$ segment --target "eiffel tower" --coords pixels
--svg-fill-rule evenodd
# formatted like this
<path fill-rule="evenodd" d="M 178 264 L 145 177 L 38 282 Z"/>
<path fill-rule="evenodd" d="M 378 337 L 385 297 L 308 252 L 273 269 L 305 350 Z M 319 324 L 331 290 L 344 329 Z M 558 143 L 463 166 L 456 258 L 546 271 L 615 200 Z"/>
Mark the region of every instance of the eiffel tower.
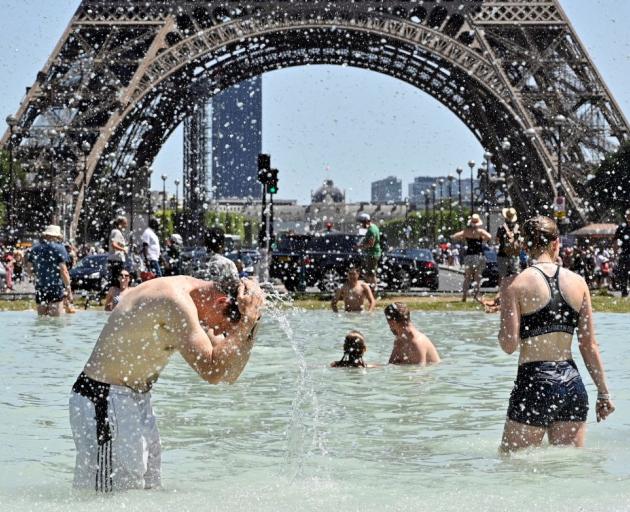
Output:
<path fill-rule="evenodd" d="M 597 217 L 586 193 L 587 177 L 600 158 L 615 150 L 628 135 L 628 123 L 557 0 L 337 1 L 320 2 L 296 1 L 84 0 L 17 110 L 13 127 L 4 134 L 2 145 L 10 148 L 26 173 L 28 185 L 11 195 L 13 217 L 27 231 L 52 220 L 68 224 L 69 236 L 93 236 L 108 228 L 101 223 L 117 209 L 143 211 L 146 207 L 151 162 L 174 129 L 215 93 L 243 80 L 279 68 L 309 64 L 336 64 L 365 68 L 404 80 L 433 96 L 465 123 L 487 151 L 487 157 L 504 178 L 510 196 L 520 212 L 546 211 L 558 196 L 566 197 L 574 222 Z M 191 184 L 200 182 L 193 169 L 186 174 L 185 197 L 191 197 Z M 190 202 L 200 209 L 201 201 L 191 198 Z"/>

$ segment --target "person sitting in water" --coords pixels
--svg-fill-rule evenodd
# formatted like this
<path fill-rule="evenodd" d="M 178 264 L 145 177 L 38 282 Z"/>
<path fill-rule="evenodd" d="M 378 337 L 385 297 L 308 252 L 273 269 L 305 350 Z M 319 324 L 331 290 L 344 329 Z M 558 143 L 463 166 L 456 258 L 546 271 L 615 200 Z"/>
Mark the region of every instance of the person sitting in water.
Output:
<path fill-rule="evenodd" d="M 615 410 L 606 382 L 605 373 L 596 338 L 589 288 L 582 277 L 555 264 L 560 248 L 560 236 L 556 223 L 548 217 L 538 216 L 525 222 L 522 231 L 528 254 L 537 263 L 516 276 L 506 277 L 501 283 L 501 323 L 498 337 L 501 348 L 509 355 L 520 349 L 517 377 L 510 398 L 500 451 L 508 452 L 527 447 L 540 445 L 546 433 L 551 444 L 583 446 L 585 441 L 587 415 L 589 407 L 587 393 L 573 358 L 571 349 L 573 334 L 577 328 L 580 353 L 597 389 L 596 416 L 599 423 Z"/>
<path fill-rule="evenodd" d="M 426 364 L 439 363 L 441 359 L 435 347 L 429 338 L 418 330 L 412 323 L 410 317 L 410 312 L 407 306 L 401 303 L 394 303 L 387 306 L 384 311 L 389 326 L 391 331 L 395 336 L 393 350 L 390 356 L 389 364 Z"/>
<path fill-rule="evenodd" d="M 367 366 L 363 359 L 363 356 L 367 350 L 364 336 L 359 331 L 351 330 L 345 337 L 343 349 L 344 353 L 341 360 L 331 363 L 331 367 L 358 367 L 367 368 Z"/>
<path fill-rule="evenodd" d="M 130 290 L 130 281 L 131 277 L 129 272 L 123 269 L 123 270 L 119 272 L 117 280 L 119 284 L 110 287 L 107 294 L 104 307 L 105 311 L 112 311 L 119 303 L 122 296 Z"/>
<path fill-rule="evenodd" d="M 337 291 L 331 302 L 331 307 L 334 313 L 338 311 L 337 304 L 340 300 L 344 302 L 344 308 L 346 312 L 360 312 L 364 310 L 365 302 L 368 301 L 368 311 L 370 312 L 374 310 L 376 303 L 371 287 L 365 282 L 359 279 L 359 271 L 355 268 L 349 268 L 347 275 L 347 281 Z"/>
<path fill-rule="evenodd" d="M 204 281 L 186 276 L 173 276 L 148 281 L 126 292 L 124 298 L 110 315 L 82 372 L 73 386 L 69 401 L 70 421 L 77 452 L 74 479 L 74 487 L 106 492 L 127 489 L 141 489 L 159 486 L 161 481 L 160 442 L 156 421 L 151 405 L 150 391 L 171 356 L 177 351 L 202 379 L 212 384 L 235 382 L 248 362 L 253 345 L 264 299 L 263 293 L 256 282 L 249 280 L 238 281 L 235 288 L 226 289 L 222 283 Z"/>

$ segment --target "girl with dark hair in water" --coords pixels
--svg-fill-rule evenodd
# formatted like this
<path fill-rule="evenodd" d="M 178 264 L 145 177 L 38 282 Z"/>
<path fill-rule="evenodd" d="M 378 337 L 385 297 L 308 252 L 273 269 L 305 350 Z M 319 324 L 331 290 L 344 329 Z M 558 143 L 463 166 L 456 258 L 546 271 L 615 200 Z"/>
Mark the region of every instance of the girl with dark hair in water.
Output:
<path fill-rule="evenodd" d="M 346 336 L 344 342 L 344 353 L 341 360 L 331 363 L 331 367 L 356 367 L 367 368 L 368 366 L 363 360 L 363 356 L 367 350 L 364 337 L 360 332 L 352 330 Z"/>
<path fill-rule="evenodd" d="M 606 382 L 605 373 L 596 337 L 589 289 L 582 277 L 556 264 L 560 248 L 560 238 L 557 226 L 550 218 L 539 216 L 525 222 L 521 231 L 529 257 L 534 264 L 517 276 L 506 277 L 501 284 L 501 323 L 499 337 L 500 346 L 508 355 L 519 349 L 519 365 L 514 387 L 511 393 L 501 446 L 501 451 L 508 452 L 527 447 L 540 445 L 546 433 L 551 444 L 583 446 L 585 441 L 587 413 L 589 409 L 588 396 L 572 355 L 572 336 L 577 329 L 579 349 L 587 369 L 597 388 L 596 417 L 598 422 L 603 420 L 615 410 Z"/>

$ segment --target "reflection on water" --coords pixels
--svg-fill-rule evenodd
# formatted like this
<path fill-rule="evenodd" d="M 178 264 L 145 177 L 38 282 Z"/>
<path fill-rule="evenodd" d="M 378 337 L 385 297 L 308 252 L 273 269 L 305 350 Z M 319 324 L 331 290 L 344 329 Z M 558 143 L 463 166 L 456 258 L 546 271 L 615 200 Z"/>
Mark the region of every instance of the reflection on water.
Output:
<path fill-rule="evenodd" d="M 355 328 L 366 334 L 368 363 L 386 363 L 393 341 L 381 314 L 357 315 L 294 311 L 284 315 L 267 315 L 249 365 L 236 385 L 208 386 L 176 355 L 152 393 L 163 439 L 163 491 L 133 492 L 107 498 L 72 494 L 70 487 L 74 453 L 67 417 L 67 398 L 71 386 L 89 354 L 107 316 L 90 311 L 50 322 L 38 320 L 33 313 L 3 313 L 3 356 L 0 360 L 0 411 L 0 511 L 9 510 L 150 510 L 319 510 L 331 508 L 359 510 L 498 510 L 541 508 L 555 510 L 624 510 L 630 508 L 630 478 L 627 430 L 630 423 L 630 377 L 626 371 L 630 349 L 624 341 L 627 317 L 619 315 L 597 316 L 599 337 L 618 410 L 605 424 L 596 424 L 592 414 L 586 449 L 547 448 L 521 453 L 509 459 L 499 458 L 497 450 L 509 393 L 516 371 L 516 357 L 503 354 L 496 344 L 497 318 L 476 313 L 413 313 L 416 324 L 434 340 L 445 362 L 430 368 L 384 366 L 372 369 L 332 369 L 328 364 L 341 356 L 344 333 Z M 595 391 L 580 361 L 579 365 L 593 401 Z"/>

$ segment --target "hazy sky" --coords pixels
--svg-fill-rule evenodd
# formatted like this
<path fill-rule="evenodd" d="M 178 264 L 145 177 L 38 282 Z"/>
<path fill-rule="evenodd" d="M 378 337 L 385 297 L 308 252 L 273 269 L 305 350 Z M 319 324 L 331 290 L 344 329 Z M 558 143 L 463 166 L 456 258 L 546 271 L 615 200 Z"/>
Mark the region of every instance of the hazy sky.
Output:
<path fill-rule="evenodd" d="M 312 66 L 276 71 L 263 76 L 263 150 L 271 154 L 274 166 L 280 169 L 280 197 L 308 201 L 312 191 L 328 176 L 346 190 L 350 200 L 369 200 L 371 181 L 393 174 L 403 178 L 404 194 L 408 183 L 417 175 L 443 175 L 473 159 L 480 161 L 483 150 L 467 128 L 449 111 L 430 96 L 401 81 L 373 72 L 337 66 Z M 16 111 L 26 86 L 32 85 L 37 71 L 42 68 L 78 5 L 79 0 L 0 0 L 2 16 L 0 35 L 0 119 Z M 630 40 L 626 23 L 630 16 L 630 2 L 623 0 L 562 0 L 563 6 L 611 90 L 626 114 L 630 113 L 630 88 L 628 82 L 630 67 Z M 154 165 L 154 188 L 161 188 L 160 174 L 170 175 L 169 183 L 182 174 L 181 130 L 177 130 L 162 150 Z"/>

